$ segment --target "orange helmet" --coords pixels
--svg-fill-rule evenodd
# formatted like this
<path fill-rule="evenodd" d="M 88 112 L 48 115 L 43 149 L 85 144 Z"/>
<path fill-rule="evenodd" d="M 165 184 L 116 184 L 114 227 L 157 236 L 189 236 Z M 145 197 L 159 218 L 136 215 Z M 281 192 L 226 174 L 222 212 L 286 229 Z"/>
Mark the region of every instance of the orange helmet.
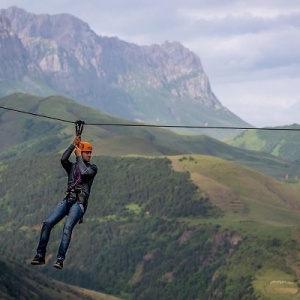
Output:
<path fill-rule="evenodd" d="M 89 142 L 83 141 L 79 143 L 79 149 L 82 151 L 92 151 L 92 146 Z"/>

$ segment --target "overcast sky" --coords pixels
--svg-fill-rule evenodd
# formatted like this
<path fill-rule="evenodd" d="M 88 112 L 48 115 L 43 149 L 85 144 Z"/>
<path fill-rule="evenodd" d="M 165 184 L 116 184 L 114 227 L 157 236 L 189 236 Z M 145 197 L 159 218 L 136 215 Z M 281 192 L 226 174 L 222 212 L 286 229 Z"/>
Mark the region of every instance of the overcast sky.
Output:
<path fill-rule="evenodd" d="M 115 36 L 125 41 L 141 45 L 161 44 L 166 41 L 177 41 L 198 55 L 202 63 L 204 70 L 208 76 L 214 93 L 222 104 L 245 121 L 257 127 L 287 125 L 300 122 L 300 0 L 136 0 L 0 0 L 0 8 L 7 8 L 11 6 L 22 8 L 29 12 L 50 14 L 69 13 L 88 23 L 91 29 L 101 36 Z"/>

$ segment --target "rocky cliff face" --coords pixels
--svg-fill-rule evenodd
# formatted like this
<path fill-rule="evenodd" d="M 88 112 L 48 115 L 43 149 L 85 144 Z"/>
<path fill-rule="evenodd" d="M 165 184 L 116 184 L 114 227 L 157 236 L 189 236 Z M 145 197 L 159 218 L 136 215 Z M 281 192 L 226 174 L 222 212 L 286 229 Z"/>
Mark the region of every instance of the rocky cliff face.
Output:
<path fill-rule="evenodd" d="M 13 79 L 21 78 L 28 72 L 27 68 L 28 58 L 27 53 L 20 40 L 16 33 L 14 33 L 11 27 L 10 22 L 7 18 L 0 17 L 0 59 L 1 63 L 0 74 L 0 78 Z"/>
<path fill-rule="evenodd" d="M 96 107 L 106 112 L 129 119 L 162 124 L 168 123 L 189 125 L 197 120 L 197 125 L 210 124 L 212 120 L 220 119 L 219 126 L 223 122 L 228 122 L 232 125 L 240 125 L 245 123 L 222 106 L 211 90 L 208 78 L 204 72 L 199 58 L 193 53 L 179 43 L 166 42 L 162 45 L 140 46 L 122 41 L 117 38 L 102 37 L 95 34 L 86 23 L 68 14 L 52 15 L 35 15 L 18 8 L 0 9 L 0 39 L 1 43 L 0 54 L 1 61 L 0 80 L 16 79 L 21 81 L 25 78 L 37 78 L 51 89 L 75 99 L 84 104 Z M 35 80 L 33 85 L 37 84 Z"/>

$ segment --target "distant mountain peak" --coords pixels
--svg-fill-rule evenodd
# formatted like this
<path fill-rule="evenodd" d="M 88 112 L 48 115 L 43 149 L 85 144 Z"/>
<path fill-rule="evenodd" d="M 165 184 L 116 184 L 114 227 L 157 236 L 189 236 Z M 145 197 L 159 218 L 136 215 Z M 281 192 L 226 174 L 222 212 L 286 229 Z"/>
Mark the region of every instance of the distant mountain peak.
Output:
<path fill-rule="evenodd" d="M 15 53 L 18 63 L 14 65 L 14 71 L 9 70 L 9 64 L 0 73 L 0 80 L 16 79 L 19 83 L 2 92 L 2 96 L 12 92 L 23 92 L 26 85 L 26 92 L 36 93 L 38 89 L 44 96 L 53 93 L 65 95 L 85 104 L 126 119 L 158 124 L 211 125 L 248 125 L 222 105 L 212 91 L 208 78 L 204 71 L 199 57 L 180 43 L 167 41 L 160 45 L 140 46 L 123 41 L 115 37 L 101 37 L 91 30 L 88 24 L 73 16 L 66 14 L 46 15 L 48 14 L 36 15 L 16 7 L 12 7 L 8 9 L 0 9 L 0 16 L 4 21 L 0 25 L 0 38 L 4 40 L 4 31 L 9 27 L 10 42 L 3 43 L 1 56 L 5 57 L 9 53 Z"/>

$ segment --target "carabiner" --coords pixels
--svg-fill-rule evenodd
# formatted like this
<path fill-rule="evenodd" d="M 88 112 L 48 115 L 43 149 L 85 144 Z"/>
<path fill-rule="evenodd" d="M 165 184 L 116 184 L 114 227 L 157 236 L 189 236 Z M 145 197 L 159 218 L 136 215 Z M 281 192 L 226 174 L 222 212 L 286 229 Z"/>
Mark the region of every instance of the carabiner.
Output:
<path fill-rule="evenodd" d="M 85 125 L 85 122 L 81 120 L 77 120 L 75 123 L 75 126 L 76 136 L 80 136 L 82 134 L 84 123 Z"/>

